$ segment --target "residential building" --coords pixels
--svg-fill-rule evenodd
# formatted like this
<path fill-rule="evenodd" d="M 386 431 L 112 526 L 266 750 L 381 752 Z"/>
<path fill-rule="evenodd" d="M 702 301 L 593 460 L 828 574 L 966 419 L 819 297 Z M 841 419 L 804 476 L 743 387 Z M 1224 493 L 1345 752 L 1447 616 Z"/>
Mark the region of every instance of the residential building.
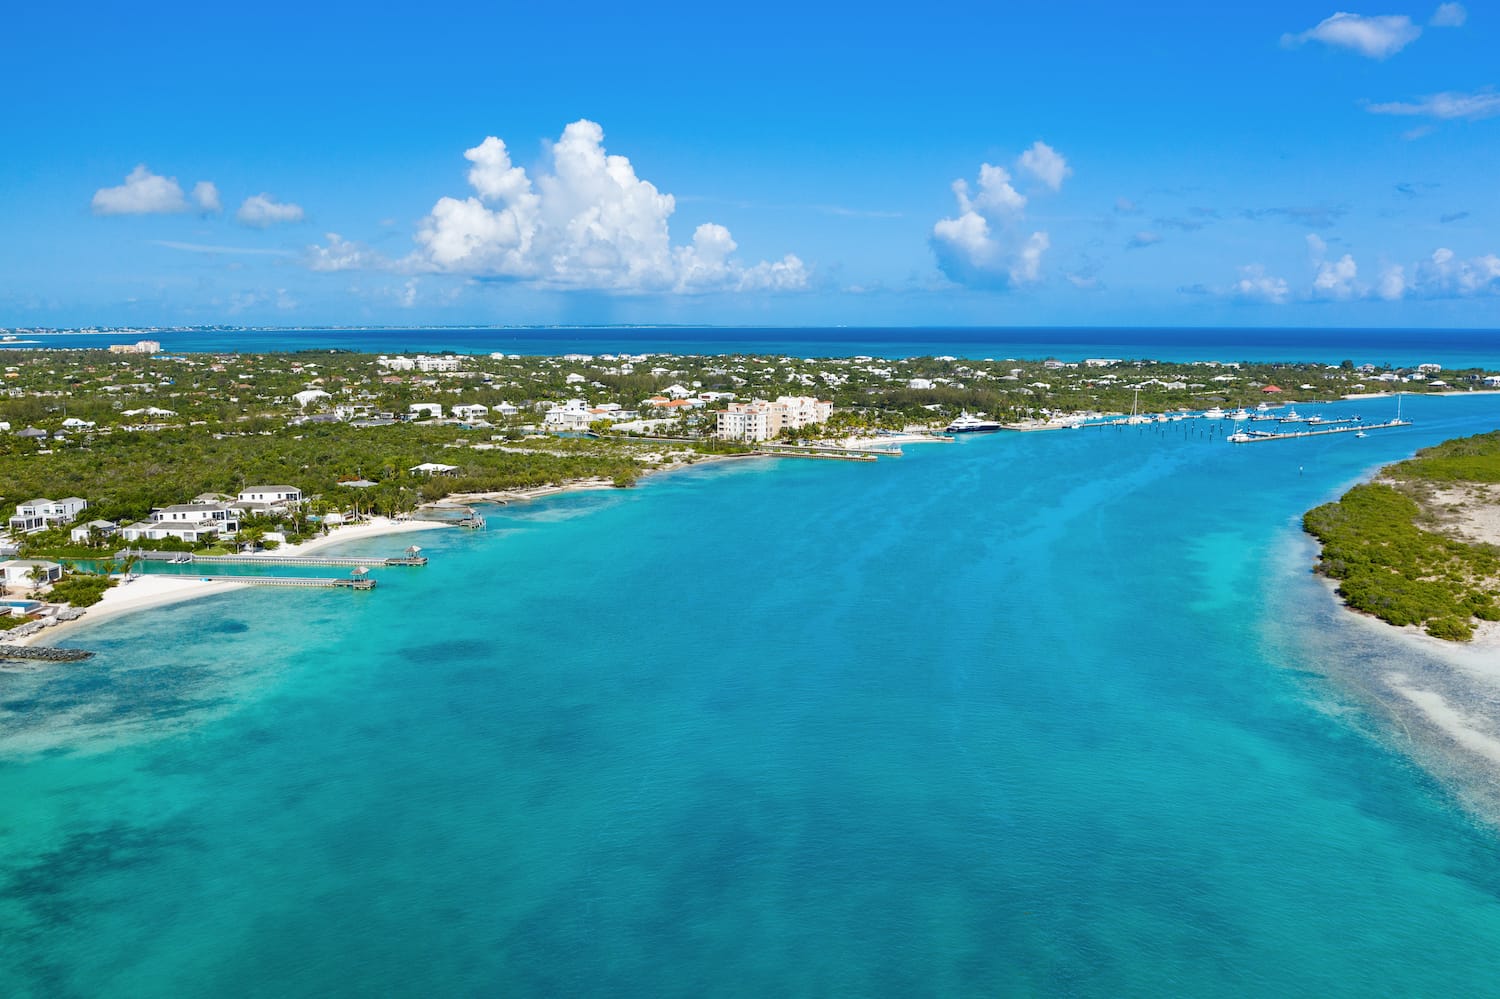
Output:
<path fill-rule="evenodd" d="M 551 409 L 544 415 L 544 423 L 549 429 L 571 431 L 587 430 L 591 422 L 604 417 L 592 413 L 586 401 L 581 399 L 571 399 L 562 406 Z"/>
<path fill-rule="evenodd" d="M 456 355 L 444 355 L 436 356 L 418 355 L 415 359 L 416 366 L 420 371 L 429 373 L 434 372 L 456 372 L 460 370 L 462 365 L 462 358 Z"/>
<path fill-rule="evenodd" d="M 477 404 L 461 404 L 452 406 L 451 411 L 454 418 L 466 422 L 486 419 L 490 411 L 488 406 Z"/>
<path fill-rule="evenodd" d="M 151 521 L 143 521 L 120 528 L 119 533 L 124 540 L 134 542 L 172 538 L 193 543 L 235 533 L 239 530 L 240 508 L 226 503 L 191 503 L 174 505 L 153 510 Z"/>
<path fill-rule="evenodd" d="M 255 504 L 267 504 L 283 508 L 301 503 L 304 497 L 300 489 L 286 485 L 261 485 L 246 487 L 239 492 L 237 497 L 238 503 Z"/>
<path fill-rule="evenodd" d="M 60 564 L 48 561 L 15 559 L 0 563 L 0 583 L 7 587 L 15 586 L 30 587 L 44 583 L 58 582 L 62 577 L 63 570 Z"/>
<path fill-rule="evenodd" d="M 823 401 L 810 397 L 780 396 L 773 402 L 755 400 L 745 403 L 730 403 L 728 409 L 717 412 L 716 435 L 723 439 L 761 441 L 775 437 L 784 431 L 826 422 L 832 413 L 833 405 L 831 401 Z"/>
<path fill-rule="evenodd" d="M 114 522 L 102 520 L 95 520 L 74 527 L 70 532 L 70 541 L 81 544 L 87 544 L 93 541 L 95 537 L 105 537 L 112 536 L 117 533 L 118 525 Z"/>
<path fill-rule="evenodd" d="M 410 473 L 417 474 L 451 476 L 457 472 L 457 466 L 433 462 L 425 462 L 409 469 Z"/>
<path fill-rule="evenodd" d="M 17 514 L 10 518 L 8 525 L 11 531 L 30 534 L 39 532 L 53 526 L 70 523 L 87 507 L 87 501 L 78 497 L 70 497 L 56 501 L 45 498 L 38 498 L 18 505 Z"/>
<path fill-rule="evenodd" d="M 111 344 L 108 349 L 110 353 L 121 354 L 155 354 L 161 352 L 161 345 L 159 341 L 144 340 L 131 344 Z"/>

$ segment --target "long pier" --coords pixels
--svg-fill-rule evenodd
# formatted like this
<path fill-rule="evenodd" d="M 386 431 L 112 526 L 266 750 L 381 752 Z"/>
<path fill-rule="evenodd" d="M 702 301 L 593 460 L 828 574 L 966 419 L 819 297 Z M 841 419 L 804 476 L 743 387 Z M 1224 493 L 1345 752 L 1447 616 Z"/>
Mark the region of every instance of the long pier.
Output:
<path fill-rule="evenodd" d="M 1376 424 L 1358 424 L 1330 427 L 1323 429 L 1284 432 L 1280 433 L 1267 431 L 1243 432 L 1232 434 L 1225 438 L 1230 443 L 1247 443 L 1312 437 L 1390 428 L 1410 425 L 1411 421 L 1398 419 Z"/>
<path fill-rule="evenodd" d="M 77 662 L 91 657 L 95 653 L 81 649 L 6 645 L 0 645 L 0 660 L 59 662 Z"/>
<path fill-rule="evenodd" d="M 204 582 L 224 582 L 249 585 L 306 588 L 345 588 L 355 590 L 370 590 L 376 587 L 376 580 L 362 575 L 347 577 L 280 577 L 237 575 L 204 575 L 202 576 L 185 576 L 181 578 L 198 579 Z"/>
<path fill-rule="evenodd" d="M 894 457 L 900 455 L 901 451 L 837 449 L 800 448 L 757 448 L 753 453 L 760 456 L 871 462 L 877 461 L 880 456 Z"/>
<path fill-rule="evenodd" d="M 348 557 L 307 555 L 303 556 L 285 555 L 202 555 L 180 552 L 125 549 L 115 556 L 121 560 L 132 557 L 147 561 L 218 565 L 249 565 L 295 567 L 372 568 L 394 566 L 421 566 L 427 564 L 428 558 L 409 550 L 407 555 L 387 558 L 373 557 Z"/>

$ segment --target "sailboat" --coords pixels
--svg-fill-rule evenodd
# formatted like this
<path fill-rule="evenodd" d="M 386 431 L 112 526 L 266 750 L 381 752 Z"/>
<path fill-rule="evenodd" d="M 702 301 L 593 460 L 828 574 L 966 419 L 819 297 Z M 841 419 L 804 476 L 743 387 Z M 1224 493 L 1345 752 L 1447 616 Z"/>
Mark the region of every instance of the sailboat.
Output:
<path fill-rule="evenodd" d="M 1136 387 L 1132 408 L 1132 413 L 1124 422 L 1128 425 L 1134 425 L 1147 424 L 1152 422 L 1152 417 L 1137 412 L 1139 389 Z"/>

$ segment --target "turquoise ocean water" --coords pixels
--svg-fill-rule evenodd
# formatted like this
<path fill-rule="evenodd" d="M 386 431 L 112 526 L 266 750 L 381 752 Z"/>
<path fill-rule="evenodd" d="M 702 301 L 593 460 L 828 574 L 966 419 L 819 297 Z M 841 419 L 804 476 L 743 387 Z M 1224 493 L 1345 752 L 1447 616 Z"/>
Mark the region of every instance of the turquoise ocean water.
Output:
<path fill-rule="evenodd" d="M 1313 551 L 1297 529 L 1300 512 L 1416 447 L 1500 424 L 1500 396 L 1406 399 L 1410 429 L 1235 448 L 1191 425 L 995 436 L 916 448 L 877 464 L 756 460 L 696 467 L 626 490 L 574 494 L 490 511 L 487 532 L 427 532 L 429 567 L 382 570 L 374 593 L 245 591 L 97 624 L 69 640 L 99 654 L 80 666 L 0 676 L 0 995 L 17 996 L 631 995 L 1493 995 L 1500 980 L 1500 869 L 1488 778 L 1406 723 L 1362 676 L 1392 659 L 1418 674 L 1422 654 L 1348 618 L 1309 570 Z M 387 538 L 349 548 L 386 554 L 406 542 Z M 1357 405 L 1368 420 L 1395 408 L 1386 400 Z"/>
<path fill-rule="evenodd" d="M 971 358 L 1058 358 L 1069 362 L 1094 357 L 1180 361 L 1306 361 L 1406 366 L 1432 362 L 1454 369 L 1498 364 L 1496 330 L 1365 329 L 1054 328 L 667 327 L 571 327 L 259 329 L 222 328 L 134 333 L 25 334 L 19 347 L 0 343 L 0 349 L 100 348 L 149 336 L 171 353 L 339 349 L 366 352 L 405 352 L 512 353 L 528 355 L 558 355 L 567 353 L 652 352 L 687 354 L 763 353 L 807 357 L 881 356 L 894 358 L 943 355 Z"/>

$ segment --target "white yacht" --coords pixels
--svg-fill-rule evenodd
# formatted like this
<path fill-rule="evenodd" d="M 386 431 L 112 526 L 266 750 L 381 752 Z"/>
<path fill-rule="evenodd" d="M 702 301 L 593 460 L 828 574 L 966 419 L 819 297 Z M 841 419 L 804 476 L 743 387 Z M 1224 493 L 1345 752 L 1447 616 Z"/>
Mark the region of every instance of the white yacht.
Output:
<path fill-rule="evenodd" d="M 945 428 L 946 432 L 955 433 L 993 432 L 1001 429 L 1001 424 L 995 421 L 985 420 L 972 416 L 965 411 Z"/>
<path fill-rule="evenodd" d="M 1207 410 L 1203 413 L 1203 418 L 1213 420 L 1223 419 L 1226 415 L 1223 409 L 1217 405 Z"/>
<path fill-rule="evenodd" d="M 1250 413 L 1241 406 L 1227 417 L 1234 421 L 1242 421 L 1250 419 Z"/>

